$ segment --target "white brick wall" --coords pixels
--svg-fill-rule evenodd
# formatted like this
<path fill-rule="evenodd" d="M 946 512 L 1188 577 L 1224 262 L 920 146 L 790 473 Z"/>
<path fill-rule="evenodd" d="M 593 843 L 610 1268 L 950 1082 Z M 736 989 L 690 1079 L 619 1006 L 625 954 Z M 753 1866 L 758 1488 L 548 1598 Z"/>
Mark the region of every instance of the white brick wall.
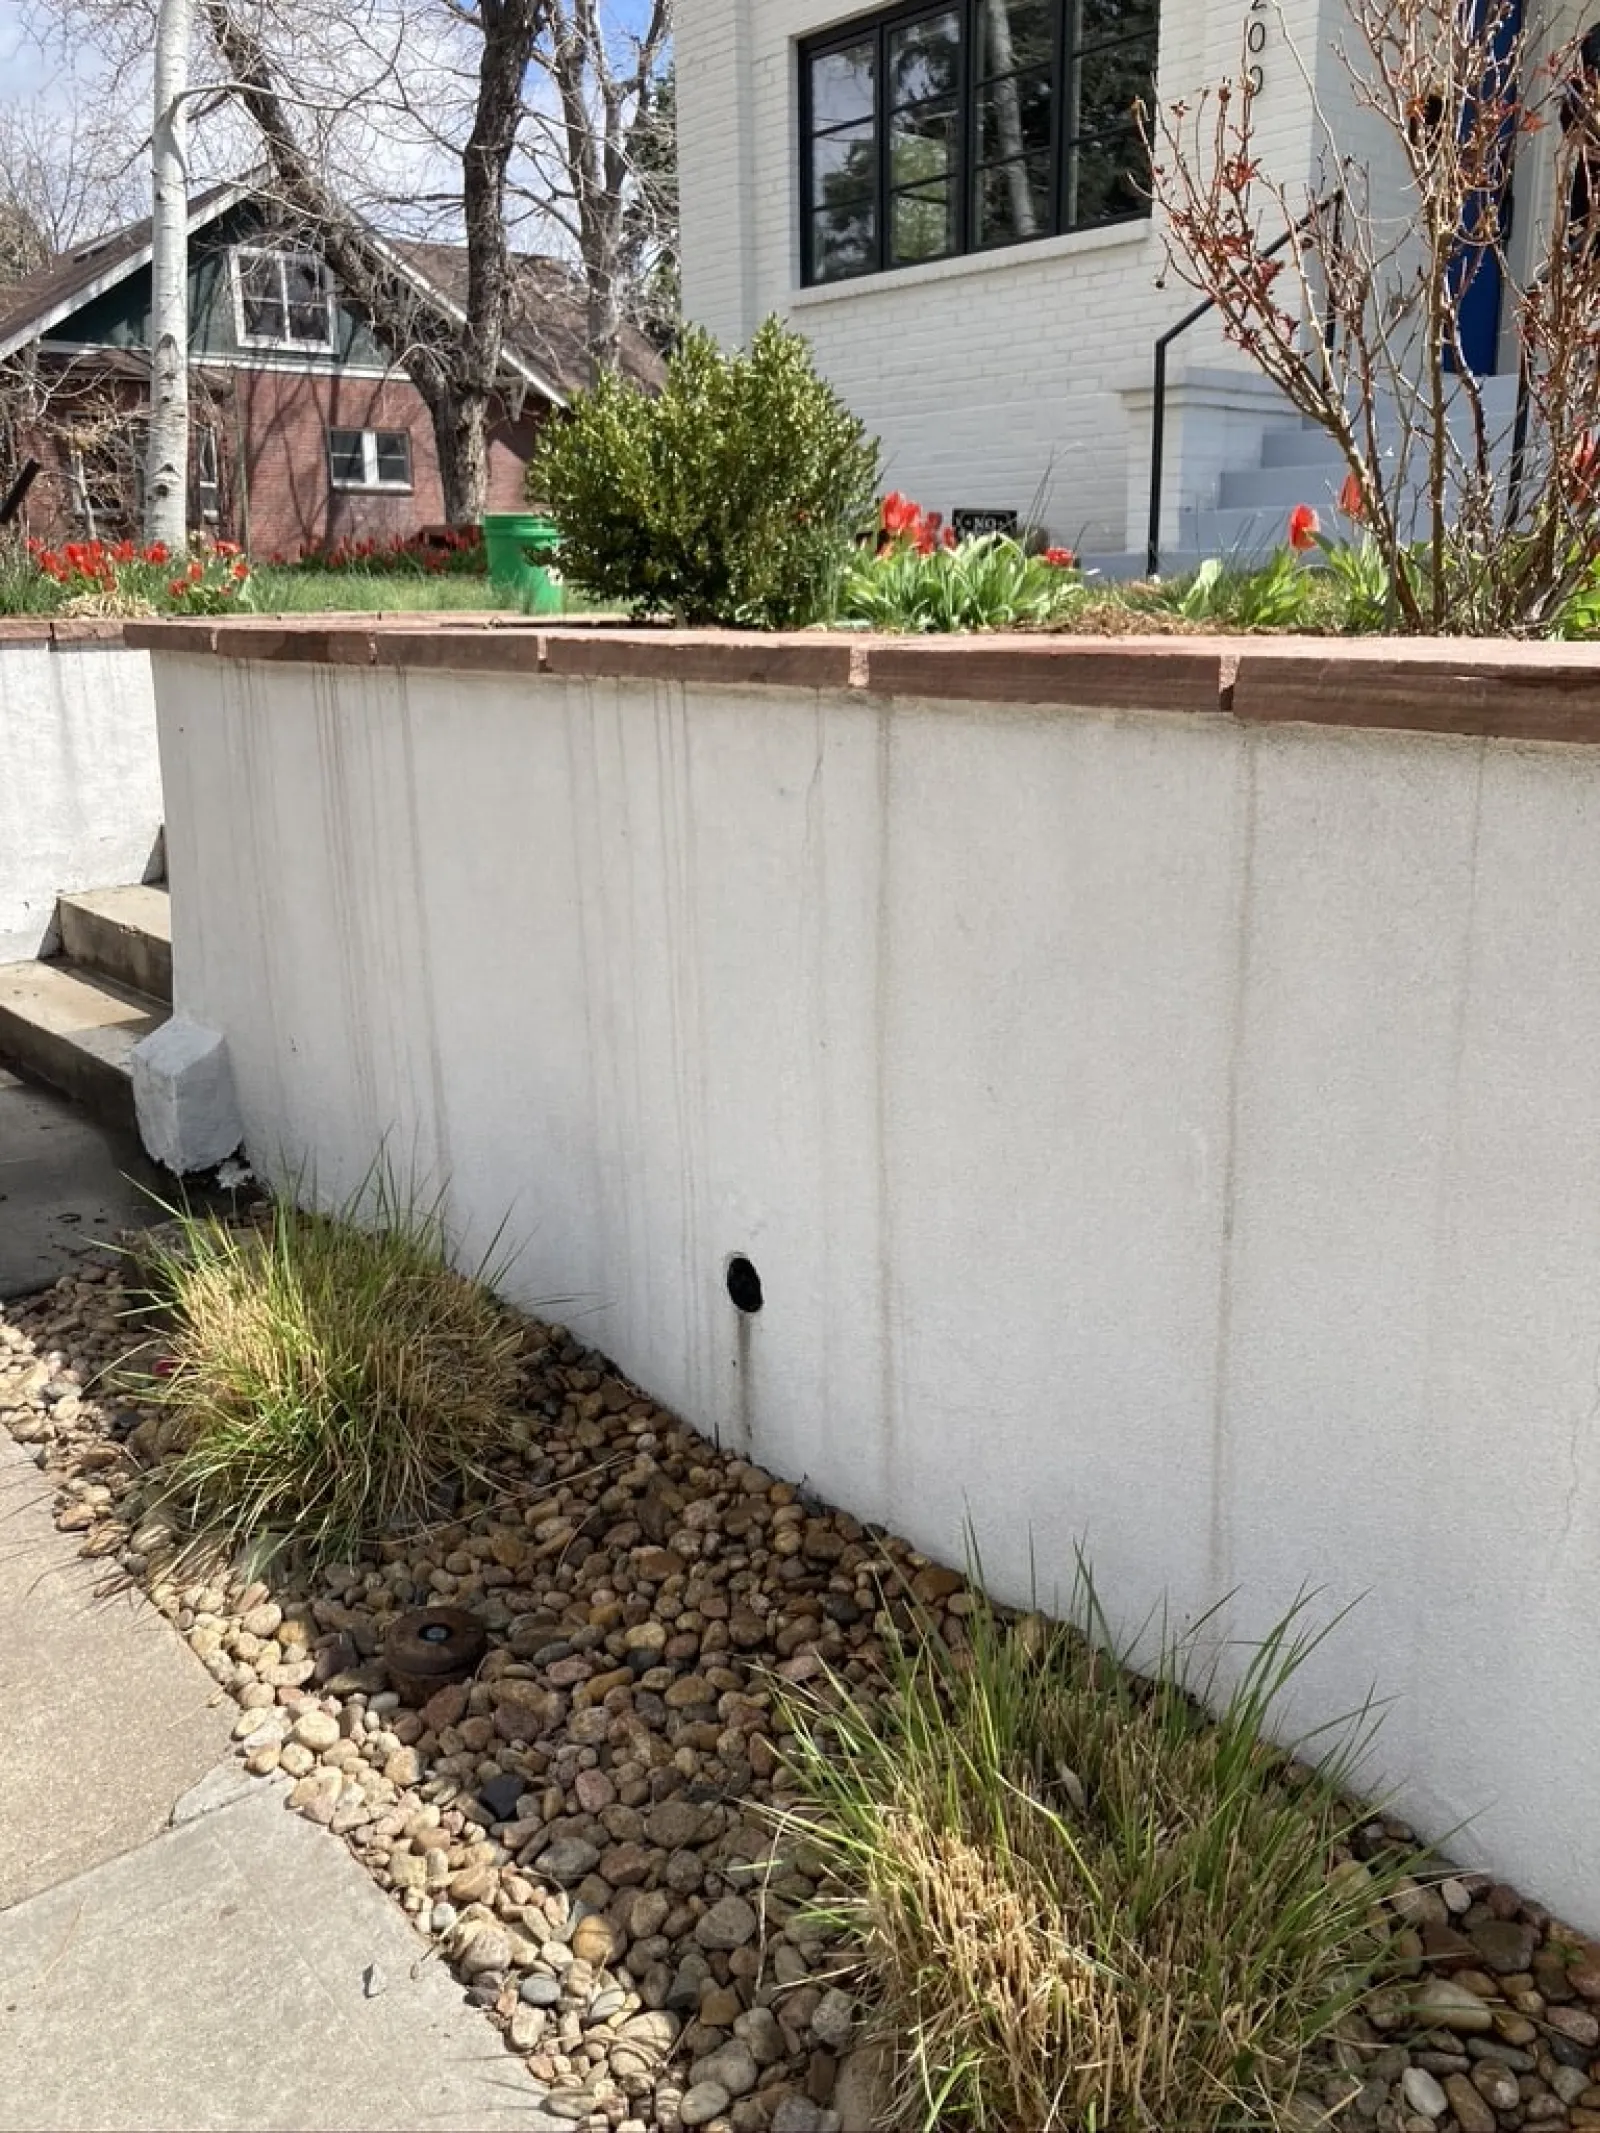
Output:
<path fill-rule="evenodd" d="M 1195 299 L 1175 281 L 1159 289 L 1164 252 L 1158 231 L 1147 225 L 1087 233 L 812 291 L 798 285 L 796 40 L 855 13 L 837 0 L 680 0 L 677 31 L 685 301 L 689 314 L 729 341 L 743 341 L 767 313 L 782 312 L 811 338 L 822 368 L 884 444 L 887 481 L 939 510 L 963 504 L 1028 508 L 1048 482 L 1044 515 L 1057 539 L 1102 550 L 1124 546 L 1129 456 L 1148 450 L 1142 422 L 1135 433 L 1119 394 L 1148 383 L 1153 338 Z M 1314 166 L 1310 78 L 1342 12 L 1336 0 L 1268 0 L 1261 144 L 1272 168 L 1302 190 Z M 1225 76 L 1238 65 L 1248 0 L 1165 0 L 1160 91 L 1165 103 Z M 1200 327 L 1182 345 L 1183 361 L 1213 369 L 1230 358 L 1215 332 Z"/>

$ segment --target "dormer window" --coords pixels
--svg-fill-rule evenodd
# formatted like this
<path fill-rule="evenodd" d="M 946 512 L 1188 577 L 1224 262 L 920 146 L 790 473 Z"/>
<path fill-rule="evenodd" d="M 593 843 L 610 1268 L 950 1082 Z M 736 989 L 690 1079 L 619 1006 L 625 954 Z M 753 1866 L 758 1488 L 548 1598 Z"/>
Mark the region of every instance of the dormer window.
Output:
<path fill-rule="evenodd" d="M 238 333 L 242 346 L 330 351 L 333 346 L 333 288 L 325 262 L 308 253 L 236 246 L 232 255 Z"/>

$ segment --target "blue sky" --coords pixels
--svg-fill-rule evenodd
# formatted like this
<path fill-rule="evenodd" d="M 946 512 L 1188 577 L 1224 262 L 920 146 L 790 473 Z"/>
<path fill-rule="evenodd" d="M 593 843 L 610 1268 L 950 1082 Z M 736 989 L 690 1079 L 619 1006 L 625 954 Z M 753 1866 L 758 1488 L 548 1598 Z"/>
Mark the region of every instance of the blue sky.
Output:
<path fill-rule="evenodd" d="M 0 101 L 11 103 L 37 96 L 46 82 L 59 75 L 59 67 L 53 60 L 45 61 L 25 36 L 21 8 L 17 0 L 0 0 Z"/>
<path fill-rule="evenodd" d="M 43 97 L 47 103 L 69 102 L 73 85 L 70 77 L 64 80 L 57 55 L 40 56 L 26 33 L 22 0 L 0 0 L 0 103 L 13 103 Z M 650 11 L 651 0 L 606 0 L 605 16 L 622 29 L 641 33 Z M 95 71 L 92 50 L 85 50 L 82 72 L 92 79 Z"/>

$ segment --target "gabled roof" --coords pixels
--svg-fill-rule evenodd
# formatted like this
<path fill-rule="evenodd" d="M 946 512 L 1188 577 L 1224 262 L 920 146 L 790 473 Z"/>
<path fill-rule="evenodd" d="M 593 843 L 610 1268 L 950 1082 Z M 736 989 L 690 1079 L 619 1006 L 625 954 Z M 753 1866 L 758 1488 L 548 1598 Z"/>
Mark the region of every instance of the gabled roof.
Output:
<path fill-rule="evenodd" d="M 152 222 L 147 217 L 59 257 L 0 294 L 0 361 L 47 333 L 78 310 L 150 262 L 152 247 Z M 250 196 L 254 186 L 249 178 L 215 186 L 196 196 L 190 203 L 189 228 L 191 235 Z"/>
<path fill-rule="evenodd" d="M 589 384 L 586 295 L 576 272 L 563 261 L 542 254 L 512 254 L 513 292 L 506 329 L 507 344 L 541 366 L 558 388 L 558 400 Z M 407 240 L 388 240 L 390 250 L 412 264 L 427 288 L 461 308 L 466 294 L 467 256 L 463 247 Z M 656 386 L 663 377 L 662 357 L 647 337 L 631 324 L 623 326 L 619 354 L 622 374 L 642 384 Z"/>
<path fill-rule="evenodd" d="M 580 279 L 563 262 L 534 255 L 513 255 L 515 289 L 504 350 L 505 365 L 542 397 L 559 407 L 588 380 L 585 298 Z M 0 294 L 0 361 L 49 334 L 56 326 L 149 263 L 153 244 L 150 218 L 144 219 L 62 256 Z M 423 300 L 463 323 L 468 259 L 462 247 L 388 238 L 369 231 L 372 240 Z M 191 237 L 254 195 L 261 181 L 253 175 L 208 189 L 191 200 L 189 226 Z M 621 355 L 624 373 L 645 385 L 660 382 L 661 359 L 644 335 L 625 327 Z"/>

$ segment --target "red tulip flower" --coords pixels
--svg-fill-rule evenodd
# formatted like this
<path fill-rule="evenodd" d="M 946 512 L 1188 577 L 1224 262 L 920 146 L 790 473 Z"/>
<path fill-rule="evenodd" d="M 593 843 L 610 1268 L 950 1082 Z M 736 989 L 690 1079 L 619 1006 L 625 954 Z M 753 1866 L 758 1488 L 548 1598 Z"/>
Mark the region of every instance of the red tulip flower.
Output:
<path fill-rule="evenodd" d="M 1352 471 L 1346 475 L 1338 496 L 1338 510 L 1353 521 L 1360 522 L 1366 518 L 1366 503 L 1362 485 L 1357 475 Z"/>
<path fill-rule="evenodd" d="M 1291 511 L 1288 523 L 1288 540 L 1291 547 L 1298 552 L 1305 552 L 1315 548 L 1320 527 L 1316 511 L 1310 505 L 1300 504 Z"/>
<path fill-rule="evenodd" d="M 1585 429 L 1580 436 L 1572 452 L 1570 462 L 1575 492 L 1579 500 L 1585 503 L 1592 501 L 1600 468 L 1600 441 L 1592 430 Z"/>
<path fill-rule="evenodd" d="M 883 499 L 881 510 L 882 531 L 892 538 L 915 534 L 920 524 L 921 514 L 918 506 L 909 498 L 898 492 L 893 492 Z"/>

